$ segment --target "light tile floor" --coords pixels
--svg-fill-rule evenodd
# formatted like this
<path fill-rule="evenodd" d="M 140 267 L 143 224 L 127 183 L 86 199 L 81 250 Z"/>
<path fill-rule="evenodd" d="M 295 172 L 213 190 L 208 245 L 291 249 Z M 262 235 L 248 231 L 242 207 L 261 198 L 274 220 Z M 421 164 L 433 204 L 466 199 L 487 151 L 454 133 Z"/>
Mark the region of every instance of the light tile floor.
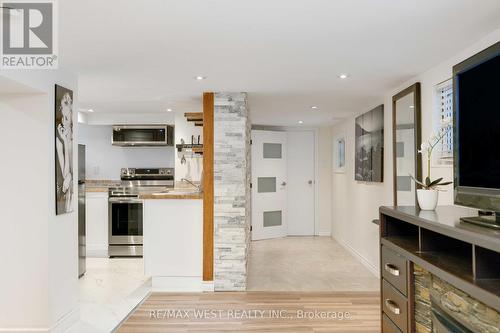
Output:
<path fill-rule="evenodd" d="M 254 241 L 251 244 L 247 285 L 247 291 L 379 291 L 380 287 L 378 278 L 338 243 L 329 237 L 287 237 L 278 239 Z"/>
<path fill-rule="evenodd" d="M 329 237 L 289 237 L 285 238 L 252 242 L 249 263 L 248 291 L 379 291 L 379 280 L 355 258 L 341 246 Z M 149 293 L 151 289 L 150 277 L 143 276 L 143 260 L 134 258 L 115 259 L 99 258 L 87 258 L 87 273 L 79 280 L 80 294 L 80 321 L 69 329 L 68 333 L 98 333 L 111 332 Z"/>
<path fill-rule="evenodd" d="M 144 275 L 143 262 L 143 258 L 87 258 L 87 270 L 84 276 L 79 280 L 80 294 L 79 304 L 80 308 L 80 321 L 69 330 L 70 333 L 81 333 L 79 332 L 92 333 L 110 332 L 150 293 L 151 287 L 150 278 Z"/>

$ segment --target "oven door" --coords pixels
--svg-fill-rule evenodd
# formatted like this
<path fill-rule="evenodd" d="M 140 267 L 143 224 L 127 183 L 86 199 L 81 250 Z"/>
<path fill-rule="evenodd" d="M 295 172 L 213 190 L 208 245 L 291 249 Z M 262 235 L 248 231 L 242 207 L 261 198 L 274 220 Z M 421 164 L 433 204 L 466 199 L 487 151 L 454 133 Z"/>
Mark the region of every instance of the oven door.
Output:
<path fill-rule="evenodd" d="M 143 201 L 136 198 L 109 198 L 109 245 L 143 245 Z"/>

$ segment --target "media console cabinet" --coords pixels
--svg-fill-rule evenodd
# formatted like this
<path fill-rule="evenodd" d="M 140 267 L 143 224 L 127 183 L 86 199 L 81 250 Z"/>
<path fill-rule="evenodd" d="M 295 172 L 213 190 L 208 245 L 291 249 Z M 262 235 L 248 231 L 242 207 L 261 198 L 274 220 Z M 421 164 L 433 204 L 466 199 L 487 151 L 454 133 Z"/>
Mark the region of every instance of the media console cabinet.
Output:
<path fill-rule="evenodd" d="M 476 210 L 452 206 L 439 207 L 434 211 L 422 211 L 415 207 L 401 206 L 397 207 L 380 207 L 380 256 L 382 333 L 412 333 L 473 332 L 500 333 L 500 231 L 460 222 L 460 217 L 478 215 Z"/>

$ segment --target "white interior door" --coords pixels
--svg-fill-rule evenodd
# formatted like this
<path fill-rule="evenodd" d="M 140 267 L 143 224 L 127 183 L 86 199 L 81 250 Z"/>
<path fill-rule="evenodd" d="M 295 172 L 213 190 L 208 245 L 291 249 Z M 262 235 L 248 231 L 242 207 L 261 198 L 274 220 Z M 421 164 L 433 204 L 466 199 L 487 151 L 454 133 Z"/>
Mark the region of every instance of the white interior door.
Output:
<path fill-rule="evenodd" d="M 287 204 L 287 132 L 252 130 L 252 137 L 252 239 L 256 240 L 282 237 L 286 236 Z"/>
<path fill-rule="evenodd" d="M 287 212 L 288 216 L 287 223 L 287 234 L 295 236 L 307 236 L 315 234 L 315 137 L 313 131 L 291 131 L 287 133 L 287 144 L 288 148 L 287 157 L 287 176 L 288 180 L 287 191 Z"/>

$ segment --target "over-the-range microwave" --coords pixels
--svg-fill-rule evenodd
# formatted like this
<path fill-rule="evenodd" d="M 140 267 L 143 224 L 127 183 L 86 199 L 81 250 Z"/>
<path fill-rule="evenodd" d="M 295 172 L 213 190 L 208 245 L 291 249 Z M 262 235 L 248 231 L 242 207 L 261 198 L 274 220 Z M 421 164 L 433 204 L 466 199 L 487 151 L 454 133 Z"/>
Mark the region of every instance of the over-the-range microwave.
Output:
<path fill-rule="evenodd" d="M 174 126 L 170 125 L 113 125 L 112 141 L 112 145 L 132 147 L 137 146 L 174 146 Z"/>

